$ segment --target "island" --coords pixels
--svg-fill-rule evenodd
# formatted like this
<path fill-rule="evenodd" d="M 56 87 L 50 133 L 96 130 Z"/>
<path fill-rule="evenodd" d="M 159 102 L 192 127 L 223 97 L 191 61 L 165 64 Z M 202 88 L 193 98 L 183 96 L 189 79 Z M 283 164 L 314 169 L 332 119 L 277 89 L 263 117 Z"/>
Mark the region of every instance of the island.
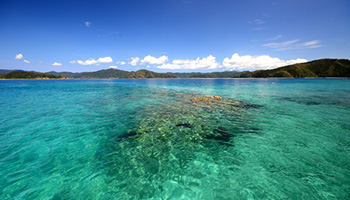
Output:
<path fill-rule="evenodd" d="M 322 77 L 320 78 L 331 77 L 350 77 L 350 60 L 346 59 L 320 59 L 314 61 L 303 63 L 285 66 L 274 69 L 268 70 L 259 70 L 251 72 L 244 72 L 236 76 L 236 78 L 315 78 Z"/>
<path fill-rule="evenodd" d="M 245 71 L 241 72 L 237 71 L 210 72 L 206 73 L 198 72 L 175 72 L 159 73 L 143 69 L 136 71 L 128 71 L 116 69 L 105 69 L 92 72 L 80 72 L 76 73 L 70 72 L 60 72 L 52 71 L 44 73 L 38 72 L 30 72 L 19 70 L 10 70 L 0 69 L 0 79 L 61 79 L 65 78 L 74 79 L 149 79 L 162 78 L 166 79 L 173 78 L 319 78 L 334 77 L 345 78 L 350 77 L 350 60 L 346 59 L 321 59 L 308 62 L 290 65 L 268 70 Z"/>
<path fill-rule="evenodd" d="M 0 79 L 65 79 L 65 77 L 60 75 L 60 76 L 53 75 L 44 73 L 26 72 L 27 71 L 13 71 L 0 75 Z"/>

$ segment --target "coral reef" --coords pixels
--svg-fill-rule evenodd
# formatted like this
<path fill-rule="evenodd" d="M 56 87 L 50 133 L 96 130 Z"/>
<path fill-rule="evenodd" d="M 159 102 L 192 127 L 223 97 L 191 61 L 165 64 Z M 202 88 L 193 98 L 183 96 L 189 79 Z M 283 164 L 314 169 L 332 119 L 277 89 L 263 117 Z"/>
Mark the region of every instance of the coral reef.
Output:
<path fill-rule="evenodd" d="M 225 149 L 234 147 L 235 142 L 234 138 L 244 134 L 257 133 L 261 130 L 253 126 L 254 122 L 246 108 L 258 108 L 252 104 L 247 104 L 241 101 L 211 96 L 200 98 L 201 95 L 189 93 L 185 94 L 166 94 L 170 99 L 161 104 L 144 107 L 137 112 L 134 116 L 136 123 L 134 128 L 126 133 L 119 136 L 116 141 L 111 141 L 110 152 L 113 156 L 109 156 L 103 161 L 109 163 L 108 167 L 105 169 L 111 182 L 118 184 L 111 186 L 111 190 L 117 188 L 121 188 L 125 191 L 125 195 L 133 198 L 135 190 L 148 191 L 141 195 L 146 199 L 153 196 L 162 189 L 156 187 L 170 180 L 178 182 L 184 181 L 182 174 L 182 170 L 191 168 L 194 161 L 200 159 L 207 159 L 214 162 L 218 154 L 225 154 Z M 145 177 L 141 179 L 135 178 L 133 184 L 125 183 L 125 177 L 131 176 L 136 177 Z M 102 153 L 101 157 L 105 157 Z"/>
<path fill-rule="evenodd" d="M 145 114 L 147 117 L 142 116 L 135 130 L 131 130 L 128 135 L 123 135 L 119 138 L 128 138 L 138 141 L 142 144 L 148 143 L 152 143 L 181 141 L 185 144 L 191 141 L 202 141 L 208 139 L 212 139 L 227 143 L 235 135 L 231 130 L 236 129 L 230 124 L 223 123 L 228 119 L 231 119 L 233 116 L 242 114 L 240 109 L 257 108 L 261 107 L 260 105 L 252 104 L 248 104 L 241 101 L 229 99 L 225 99 L 219 96 L 212 96 L 196 98 L 194 94 L 178 94 L 180 100 L 172 104 L 166 104 L 158 106 L 158 108 L 153 108 L 151 113 L 148 109 Z"/>

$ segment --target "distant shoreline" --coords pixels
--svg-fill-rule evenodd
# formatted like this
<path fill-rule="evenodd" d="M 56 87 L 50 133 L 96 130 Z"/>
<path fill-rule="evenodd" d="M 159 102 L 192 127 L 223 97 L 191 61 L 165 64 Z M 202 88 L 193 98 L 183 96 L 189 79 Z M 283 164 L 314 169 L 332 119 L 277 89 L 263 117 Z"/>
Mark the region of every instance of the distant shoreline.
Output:
<path fill-rule="evenodd" d="M 268 77 L 264 78 L 56 78 L 45 78 L 25 79 L 0 79 L 1 80 L 148 80 L 153 79 L 151 80 L 164 79 L 174 80 L 183 79 L 333 79 L 350 80 L 350 77 L 305 77 L 299 78 L 281 77 Z"/>
<path fill-rule="evenodd" d="M 15 78 L 17 79 L 6 79 L 0 78 L 0 80 L 64 80 L 68 78 L 40 78 L 28 79 L 22 78 L 24 79 Z"/>

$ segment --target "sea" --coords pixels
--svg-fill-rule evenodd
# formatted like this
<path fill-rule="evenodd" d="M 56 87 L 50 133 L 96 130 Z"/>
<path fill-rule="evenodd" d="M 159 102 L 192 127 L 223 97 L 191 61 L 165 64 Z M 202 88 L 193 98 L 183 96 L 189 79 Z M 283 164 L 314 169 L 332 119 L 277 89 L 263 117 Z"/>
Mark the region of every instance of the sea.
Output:
<path fill-rule="evenodd" d="M 92 80 L 0 80 L 0 199 L 76 200 L 115 199 L 126 200 L 143 199 L 208 200 L 241 199 L 306 199 L 350 199 L 350 81 L 345 79 L 116 79 Z M 192 98 L 219 96 L 223 99 L 203 98 L 197 102 Z"/>

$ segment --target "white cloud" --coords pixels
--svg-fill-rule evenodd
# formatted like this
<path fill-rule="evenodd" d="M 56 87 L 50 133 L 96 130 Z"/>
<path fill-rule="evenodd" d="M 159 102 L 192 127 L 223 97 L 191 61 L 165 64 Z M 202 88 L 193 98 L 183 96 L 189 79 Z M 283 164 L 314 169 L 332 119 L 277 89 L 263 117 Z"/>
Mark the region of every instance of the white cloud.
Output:
<path fill-rule="evenodd" d="M 214 56 L 210 55 L 207 57 L 205 57 L 201 59 L 199 57 L 195 60 L 173 60 L 171 65 L 170 63 L 157 66 L 157 68 L 164 69 L 216 69 L 221 67 L 221 65 L 220 64 L 216 62 L 216 58 Z"/>
<path fill-rule="evenodd" d="M 266 22 L 260 19 L 256 19 L 255 22 L 257 24 L 265 24 Z"/>
<path fill-rule="evenodd" d="M 288 41 L 277 43 L 272 43 L 264 44 L 263 46 L 271 48 L 277 50 L 284 50 L 297 49 L 314 48 L 318 48 L 323 46 L 321 45 L 319 40 L 315 40 L 307 42 L 302 43 L 298 42 L 300 41 L 299 39 L 295 39 L 295 40 Z"/>
<path fill-rule="evenodd" d="M 22 61 L 29 64 L 31 62 L 27 60 L 24 60 Z"/>
<path fill-rule="evenodd" d="M 15 60 L 16 59 L 20 60 L 24 58 L 22 54 L 18 54 L 15 56 Z"/>
<path fill-rule="evenodd" d="M 85 21 L 85 26 L 88 27 L 90 27 L 92 23 L 87 21 L 86 23 Z"/>
<path fill-rule="evenodd" d="M 141 60 L 142 65 L 143 64 L 147 63 L 152 64 L 163 64 L 168 61 L 168 57 L 166 56 L 162 56 L 158 58 L 150 56 L 150 55 L 147 56 L 143 58 L 145 59 Z"/>
<path fill-rule="evenodd" d="M 258 28 L 253 29 L 257 31 L 268 30 L 270 28 L 262 27 L 256 27 Z"/>
<path fill-rule="evenodd" d="M 77 60 L 77 63 L 81 65 L 98 65 L 98 61 L 97 61 L 94 59 L 90 59 L 85 61 L 79 60 Z"/>
<path fill-rule="evenodd" d="M 252 55 L 238 56 L 240 55 L 236 53 L 234 54 L 233 54 L 231 58 L 225 58 L 222 65 L 227 69 L 242 70 L 246 70 L 267 69 L 271 69 L 283 66 L 299 63 L 307 62 L 307 60 L 305 59 L 300 59 L 300 58 L 292 60 L 281 60 L 278 58 L 273 58 L 267 55 L 251 56 Z"/>
<path fill-rule="evenodd" d="M 101 63 L 108 63 L 113 62 L 112 58 L 110 57 L 103 57 L 105 58 L 100 58 L 97 60 L 96 60 L 92 58 L 88 60 L 84 61 L 80 60 L 74 61 L 70 61 L 71 64 L 73 64 L 77 62 L 78 64 L 83 65 L 99 65 Z"/>
<path fill-rule="evenodd" d="M 323 46 L 321 44 L 320 46 L 320 41 L 318 40 L 314 40 L 312 41 L 306 42 L 301 44 L 301 47 L 306 48 L 318 48 Z"/>
<path fill-rule="evenodd" d="M 130 65 L 134 66 L 138 65 L 137 64 L 140 60 L 140 58 L 138 57 L 134 57 L 136 58 L 132 57 L 131 60 L 133 61 L 129 62 Z"/>
<path fill-rule="evenodd" d="M 300 40 L 299 39 L 295 39 L 297 40 L 293 40 L 279 43 L 272 43 L 264 44 L 263 46 L 272 48 L 278 50 L 285 50 L 292 49 L 294 44 L 296 43 Z"/>
<path fill-rule="evenodd" d="M 282 35 L 278 35 L 276 36 L 268 39 L 265 41 L 277 40 L 281 39 L 283 36 Z"/>
<path fill-rule="evenodd" d="M 125 65 L 127 63 L 123 61 L 117 61 L 116 63 L 121 65 Z"/>
<path fill-rule="evenodd" d="M 110 57 L 105 57 L 103 58 L 99 58 L 97 61 L 97 62 L 102 63 L 109 63 L 113 62 L 113 59 Z"/>
<path fill-rule="evenodd" d="M 150 68 L 152 66 L 148 66 L 145 68 Z"/>
<path fill-rule="evenodd" d="M 116 69 L 119 67 L 117 66 L 110 65 L 109 68 Z"/>
<path fill-rule="evenodd" d="M 72 60 L 74 61 L 69 61 L 70 64 L 74 64 L 78 61 Z"/>
<path fill-rule="evenodd" d="M 55 62 L 51 65 L 54 66 L 62 66 L 62 64 L 57 62 Z"/>

